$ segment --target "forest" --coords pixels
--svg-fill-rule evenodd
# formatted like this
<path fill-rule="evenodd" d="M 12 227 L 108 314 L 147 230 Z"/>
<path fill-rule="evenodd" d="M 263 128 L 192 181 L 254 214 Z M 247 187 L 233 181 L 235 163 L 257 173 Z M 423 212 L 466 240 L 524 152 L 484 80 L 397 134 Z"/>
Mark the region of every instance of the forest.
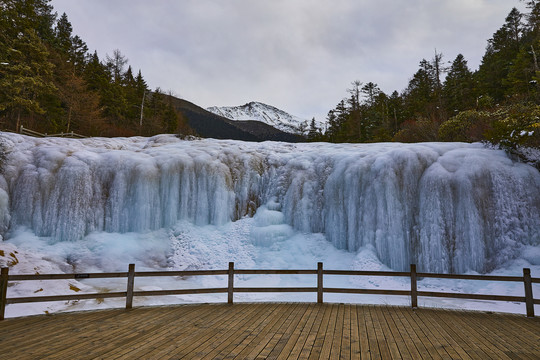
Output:
<path fill-rule="evenodd" d="M 345 98 L 328 112 L 326 131 L 311 126 L 307 136 L 308 141 L 361 142 L 484 141 L 510 150 L 522 157 L 528 157 L 522 149 L 540 149 L 540 71 L 538 61 L 540 54 L 540 0 L 525 0 L 527 12 L 511 9 L 503 24 L 488 41 L 480 66 L 477 70 L 470 70 L 463 55 L 458 54 L 453 61 L 446 61 L 442 53 L 436 52 L 428 59 L 423 59 L 404 90 L 385 94 L 375 82 L 352 81 Z M 148 136 L 160 133 L 194 134 L 183 114 L 173 107 L 172 93 L 149 88 L 141 71 L 133 69 L 119 49 L 101 58 L 96 51 L 90 52 L 84 40 L 75 34 L 66 14 L 58 15 L 48 0 L 0 0 L 0 129 L 15 131 L 22 125 L 43 133 L 75 132 L 90 136 Z"/>
<path fill-rule="evenodd" d="M 486 142 L 510 151 L 522 158 L 538 164 L 534 149 L 540 148 L 540 72 L 538 60 L 540 53 L 540 0 L 526 1 L 527 13 L 522 13 L 516 8 L 511 9 L 503 24 L 488 41 L 480 66 L 476 71 L 471 71 L 463 54 L 458 54 L 452 62 L 445 62 L 442 54 L 435 51 L 432 59 L 422 59 L 416 72 L 410 79 L 407 87 L 401 92 L 384 93 L 375 82 L 353 81 L 346 97 L 330 110 L 327 117 L 328 127 L 325 133 L 310 129 L 310 139 L 334 142 L 375 142 L 388 141 L 411 142 L 438 141 Z"/>
<path fill-rule="evenodd" d="M 118 49 L 101 59 L 96 52 L 91 53 L 83 39 L 74 33 L 66 13 L 59 16 L 54 12 L 49 0 L 1 0 L 0 5 L 0 90 L 0 128 L 15 131 L 22 125 L 31 129 L 45 133 L 75 132 L 89 136 L 114 136 L 153 135 L 159 133 L 191 133 L 181 114 L 173 109 L 171 97 L 159 89 L 150 90 L 140 70 L 136 72 L 128 64 L 128 60 Z"/>

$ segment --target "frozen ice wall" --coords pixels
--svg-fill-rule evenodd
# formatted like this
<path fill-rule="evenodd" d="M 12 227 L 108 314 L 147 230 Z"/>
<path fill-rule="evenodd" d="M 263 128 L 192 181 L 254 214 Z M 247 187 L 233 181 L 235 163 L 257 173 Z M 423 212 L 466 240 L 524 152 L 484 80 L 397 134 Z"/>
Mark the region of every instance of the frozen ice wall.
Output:
<path fill-rule="evenodd" d="M 540 173 L 531 167 L 510 161 L 503 152 L 486 149 L 478 144 L 446 143 L 404 144 L 290 144 L 270 142 L 256 143 L 210 140 L 183 141 L 171 135 L 162 135 L 150 138 L 107 139 L 99 138 L 76 140 L 51 138 L 39 139 L 0 133 L 0 149 L 4 156 L 0 181 L 0 230 L 9 237 L 9 230 L 24 226 L 38 235 L 57 241 L 77 240 L 94 231 L 117 232 L 140 232 L 172 226 L 179 220 L 188 220 L 197 225 L 221 224 L 257 213 L 257 222 L 264 225 L 260 238 L 263 244 L 283 235 L 283 222 L 300 232 L 321 233 L 338 248 L 354 252 L 371 245 L 383 263 L 396 270 L 405 270 L 413 261 L 423 270 L 442 272 L 489 271 L 519 255 L 523 246 L 540 244 Z"/>

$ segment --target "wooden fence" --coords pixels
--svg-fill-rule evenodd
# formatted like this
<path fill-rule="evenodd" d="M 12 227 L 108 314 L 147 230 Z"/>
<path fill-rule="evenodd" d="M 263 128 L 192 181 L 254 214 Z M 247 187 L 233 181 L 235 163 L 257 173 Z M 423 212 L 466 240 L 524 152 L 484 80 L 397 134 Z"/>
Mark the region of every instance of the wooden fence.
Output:
<path fill-rule="evenodd" d="M 21 125 L 19 132 L 21 134 L 36 137 L 56 137 L 77 138 L 86 138 L 86 136 L 75 133 L 73 131 L 64 133 L 64 132 L 53 134 L 42 133 L 25 128 Z"/>
<path fill-rule="evenodd" d="M 529 268 L 523 268 L 523 276 L 456 275 L 450 274 L 417 273 L 415 264 L 410 264 L 410 272 L 376 271 L 324 270 L 323 263 L 319 262 L 316 270 L 247 270 L 234 268 L 234 263 L 230 261 L 228 270 L 166 271 L 155 271 L 135 272 L 135 264 L 130 264 L 127 272 L 102 273 L 45 274 L 23 275 L 8 275 L 9 268 L 2 268 L 0 282 L 0 320 L 4 319 L 6 305 L 20 303 L 96 299 L 126 297 L 126 309 L 132 308 L 133 296 L 186 295 L 191 294 L 228 293 L 228 303 L 233 303 L 234 293 L 291 292 L 317 293 L 317 303 L 323 303 L 323 293 L 329 293 L 391 295 L 410 296 L 412 308 L 418 308 L 418 297 L 434 297 L 485 300 L 496 301 L 525 302 L 527 317 L 534 317 L 534 304 L 540 304 L 540 299 L 533 299 L 532 283 L 540 283 L 540 278 L 532 278 Z M 126 291 L 116 292 L 67 295 L 40 296 L 7 298 L 7 289 L 9 281 L 76 279 L 116 278 L 127 277 L 127 286 Z M 523 282 L 525 296 L 514 296 L 418 291 L 417 286 L 417 278 L 428 278 L 517 282 Z M 207 275 L 228 275 L 228 286 L 223 288 L 209 288 L 168 290 L 134 291 L 134 281 L 136 277 L 189 276 L 204 276 Z M 324 275 L 367 276 L 410 277 L 410 290 L 372 289 L 342 288 L 329 288 L 323 286 Z M 253 274 L 263 275 L 276 274 L 281 275 L 294 274 L 317 275 L 317 287 L 234 287 L 234 275 Z"/>

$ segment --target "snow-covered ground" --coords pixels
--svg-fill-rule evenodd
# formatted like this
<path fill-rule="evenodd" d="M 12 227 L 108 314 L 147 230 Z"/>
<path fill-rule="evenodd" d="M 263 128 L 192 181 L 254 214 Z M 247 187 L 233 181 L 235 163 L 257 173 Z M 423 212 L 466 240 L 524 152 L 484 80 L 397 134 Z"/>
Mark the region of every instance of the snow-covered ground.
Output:
<path fill-rule="evenodd" d="M 169 229 L 162 229 L 141 234 L 95 233 L 75 242 L 52 242 L 47 238 L 38 238 L 30 231 L 21 228 L 10 240 L 0 243 L 0 248 L 7 255 L 0 258 L 0 266 L 12 262 L 15 256 L 19 262 L 10 268 L 10 274 L 59 273 L 86 272 L 127 271 L 128 263 L 135 263 L 137 271 L 160 270 L 227 269 L 229 261 L 234 261 L 237 269 L 316 269 L 317 262 L 323 261 L 325 269 L 391 270 L 379 261 L 374 249 L 368 246 L 355 253 L 337 249 L 327 241 L 323 234 L 307 234 L 295 231 L 285 224 L 279 232 L 265 233 L 254 218 L 245 218 L 220 226 L 197 226 L 182 220 Z M 19 281 L 8 288 L 8 297 L 58 295 L 82 293 L 125 291 L 127 278 L 108 279 Z M 423 279 L 418 284 L 419 290 L 484 294 L 524 296 L 523 283 L 506 282 Z M 65 301 L 7 305 L 6 317 L 57 312 L 122 307 L 126 304 L 124 297 L 100 300 Z M 227 276 L 200 276 L 187 278 L 170 277 L 136 278 L 134 290 L 152 290 L 194 288 L 227 287 Z M 432 298 L 419 297 L 419 306 L 525 313 L 525 305 L 521 303 Z M 235 287 L 316 287 L 316 275 L 236 275 Z M 324 280 L 325 287 L 339 287 L 410 290 L 408 278 L 327 276 Z M 227 293 L 215 294 L 142 297 L 135 297 L 133 306 L 141 306 L 186 303 L 227 302 Z M 533 277 L 540 277 L 540 247 L 525 248 L 521 258 L 511 261 L 489 274 L 522 276 L 522 267 L 531 268 Z M 408 297 L 397 296 L 325 294 L 324 301 L 330 302 L 411 305 Z M 273 301 L 316 302 L 316 293 L 236 293 L 234 302 Z M 535 297 L 539 298 L 540 284 L 533 284 Z M 535 305 L 536 314 L 540 312 L 540 306 Z M 272 237 L 272 243 L 261 244 Z"/>
<path fill-rule="evenodd" d="M 138 270 L 226 269 L 229 261 L 234 261 L 237 269 L 315 269 L 320 260 L 326 269 L 380 270 L 406 270 L 411 262 L 417 263 L 420 271 L 479 273 L 522 276 L 522 267 L 531 268 L 532 277 L 540 277 L 540 173 L 529 166 L 513 162 L 501 151 L 486 149 L 478 144 L 315 144 L 255 143 L 209 140 L 183 141 L 171 135 L 123 139 L 37 139 L 0 132 L 0 149 L 6 159 L 1 161 L 0 194 L 0 229 L 5 241 L 0 242 L 0 266 L 10 266 L 10 274 L 126 271 L 129 263 L 135 263 Z M 8 297 L 96 292 L 125 291 L 126 278 L 13 282 L 8 289 Z M 480 281 L 421 279 L 419 289 L 523 296 L 523 284 Z M 7 317 L 38 313 L 124 306 L 124 298 L 113 299 L 7 305 Z M 226 287 L 226 275 L 183 278 L 136 278 L 135 288 L 143 290 L 211 287 Z M 354 287 L 384 289 L 409 289 L 408 278 L 325 276 L 325 287 Z M 524 313 L 525 305 L 502 302 L 420 298 L 418 305 Z M 235 286 L 315 286 L 315 275 L 244 275 L 235 277 Z M 226 294 L 135 298 L 134 305 L 226 301 Z M 409 305 L 408 297 L 326 294 L 325 301 Z M 234 301 L 316 301 L 316 294 L 238 294 Z M 539 297 L 540 285 L 534 284 L 535 298 Z"/>
<path fill-rule="evenodd" d="M 239 106 L 233 106 L 219 107 L 215 106 L 207 108 L 208 111 L 232 120 L 255 120 L 263 122 L 285 132 L 297 134 L 307 134 L 311 120 L 297 117 L 275 107 L 259 102 L 252 102 Z M 325 131 L 325 122 L 316 119 L 316 126 L 323 131 Z"/>

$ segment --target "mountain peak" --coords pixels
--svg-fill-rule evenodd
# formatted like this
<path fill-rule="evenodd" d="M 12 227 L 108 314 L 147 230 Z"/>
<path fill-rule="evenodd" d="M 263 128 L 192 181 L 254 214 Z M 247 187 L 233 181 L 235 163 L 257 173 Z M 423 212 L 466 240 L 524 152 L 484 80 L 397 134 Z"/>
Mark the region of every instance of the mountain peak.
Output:
<path fill-rule="evenodd" d="M 309 121 L 293 115 L 275 107 L 261 102 L 253 101 L 240 106 L 218 107 L 215 106 L 207 108 L 208 111 L 232 120 L 255 120 L 263 122 L 272 126 L 282 131 L 295 134 L 301 134 L 305 133 L 309 125 Z"/>

